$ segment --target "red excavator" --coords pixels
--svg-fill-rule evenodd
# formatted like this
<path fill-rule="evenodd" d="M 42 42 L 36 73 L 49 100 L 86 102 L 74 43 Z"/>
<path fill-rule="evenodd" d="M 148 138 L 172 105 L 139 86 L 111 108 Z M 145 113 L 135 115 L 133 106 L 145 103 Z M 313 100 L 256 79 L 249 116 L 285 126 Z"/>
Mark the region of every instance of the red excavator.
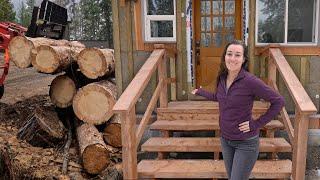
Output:
<path fill-rule="evenodd" d="M 55 39 L 63 39 L 66 34 L 66 28 L 68 23 L 67 9 L 60 6 L 50 1 L 46 0 L 36 0 L 33 10 L 31 22 L 28 29 L 18 24 L 10 22 L 0 22 L 0 51 L 4 51 L 4 63 L 2 66 L 0 63 L 0 69 L 4 69 L 1 77 L 0 75 L 0 100 L 4 93 L 4 81 L 9 69 L 9 62 L 10 58 L 9 57 L 8 46 L 11 39 L 16 36 L 25 35 L 29 37 L 45 37 Z"/>
<path fill-rule="evenodd" d="M 5 54 L 4 55 L 4 64 L 2 65 L 0 65 L 0 69 L 3 69 L 3 72 L 1 77 L 0 78 L 0 100 L 3 95 L 4 91 L 4 85 L 3 85 L 5 78 L 8 73 L 9 69 L 9 58 L 8 45 L 11 39 L 16 36 L 23 35 L 27 30 L 28 29 L 22 26 L 11 22 L 0 22 L 0 50 L 4 50 Z"/>

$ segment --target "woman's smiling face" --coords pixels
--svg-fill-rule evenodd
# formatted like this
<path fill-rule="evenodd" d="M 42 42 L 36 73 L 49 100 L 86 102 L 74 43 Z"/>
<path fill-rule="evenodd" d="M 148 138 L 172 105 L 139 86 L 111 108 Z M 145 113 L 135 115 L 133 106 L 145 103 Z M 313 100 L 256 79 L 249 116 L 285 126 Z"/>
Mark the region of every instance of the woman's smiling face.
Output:
<path fill-rule="evenodd" d="M 242 46 L 240 45 L 235 44 L 231 44 L 227 49 L 226 55 L 225 56 L 225 60 L 226 66 L 229 72 L 230 71 L 240 71 L 241 68 L 243 63 L 244 63 L 244 58 L 243 53 L 244 55 L 244 50 Z"/>

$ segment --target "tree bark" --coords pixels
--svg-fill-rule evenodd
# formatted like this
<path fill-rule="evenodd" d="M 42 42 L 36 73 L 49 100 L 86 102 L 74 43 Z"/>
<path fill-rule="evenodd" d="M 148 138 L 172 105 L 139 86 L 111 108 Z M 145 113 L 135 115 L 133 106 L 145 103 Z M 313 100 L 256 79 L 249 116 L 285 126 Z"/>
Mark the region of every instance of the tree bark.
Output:
<path fill-rule="evenodd" d="M 18 68 L 26 68 L 30 66 L 31 65 L 32 57 L 31 55 L 34 50 L 41 45 L 60 46 L 68 46 L 81 48 L 85 48 L 85 47 L 82 43 L 75 41 L 59 40 L 55 40 L 41 37 L 37 38 L 31 38 L 23 36 L 16 36 L 10 41 L 9 46 L 9 52 L 10 58 Z"/>
<path fill-rule="evenodd" d="M 103 140 L 102 136 L 99 132 L 95 127 L 95 126 L 86 123 L 84 124 L 83 124 L 77 128 L 77 136 L 79 144 L 80 152 L 81 155 L 84 168 L 88 173 L 93 174 L 97 174 L 106 168 L 110 161 L 109 158 L 109 152 L 106 147 L 106 145 Z"/>
<path fill-rule="evenodd" d="M 121 146 L 122 148 L 121 133 L 121 122 L 120 115 L 117 114 L 112 117 L 112 118 L 105 128 L 104 131 L 103 137 L 106 143 L 114 147 L 120 148 Z"/>
<path fill-rule="evenodd" d="M 86 48 L 81 51 L 78 56 L 77 62 L 82 73 L 87 77 L 91 79 L 97 79 L 98 77 L 107 76 L 114 72 L 115 68 L 114 55 L 114 50 L 112 49 L 106 49 L 90 48 Z"/>
<path fill-rule="evenodd" d="M 52 102 L 52 103 L 58 107 L 63 108 L 65 108 L 71 105 L 72 105 L 72 101 L 74 96 L 76 93 L 76 86 L 73 80 L 66 75 L 60 75 L 53 79 L 53 80 L 50 86 L 49 95 Z"/>
<path fill-rule="evenodd" d="M 19 130 L 18 133 L 18 138 L 26 141 L 30 144 L 37 147 L 55 147 L 63 142 L 64 137 L 66 130 L 64 126 L 53 109 L 37 107 L 32 114 L 28 116 L 27 120 Z"/>
<path fill-rule="evenodd" d="M 73 108 L 76 115 L 79 119 L 90 124 L 101 124 L 109 120 L 113 114 L 112 109 L 116 101 L 116 86 L 109 81 L 103 80 L 103 81 L 92 83 L 85 86 L 80 89 L 79 90 L 74 97 L 73 102 Z"/>

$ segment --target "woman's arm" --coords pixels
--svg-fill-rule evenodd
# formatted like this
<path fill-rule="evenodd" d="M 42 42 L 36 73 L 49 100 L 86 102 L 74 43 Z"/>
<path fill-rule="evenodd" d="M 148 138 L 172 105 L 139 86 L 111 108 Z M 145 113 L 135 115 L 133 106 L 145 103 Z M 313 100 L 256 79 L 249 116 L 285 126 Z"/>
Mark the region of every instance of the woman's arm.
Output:
<path fill-rule="evenodd" d="M 196 89 L 193 91 L 191 92 L 194 94 L 207 98 L 208 100 L 217 101 L 216 94 L 214 93 L 209 92 L 201 88 L 197 89 Z"/>
<path fill-rule="evenodd" d="M 284 99 L 281 95 L 274 91 L 270 86 L 266 85 L 263 81 L 258 78 L 254 76 L 249 78 L 251 79 L 248 81 L 248 85 L 251 89 L 252 90 L 254 95 L 263 99 L 271 104 L 268 110 L 256 120 L 250 121 L 250 130 L 255 130 L 262 127 L 278 114 L 284 105 L 285 104 Z"/>

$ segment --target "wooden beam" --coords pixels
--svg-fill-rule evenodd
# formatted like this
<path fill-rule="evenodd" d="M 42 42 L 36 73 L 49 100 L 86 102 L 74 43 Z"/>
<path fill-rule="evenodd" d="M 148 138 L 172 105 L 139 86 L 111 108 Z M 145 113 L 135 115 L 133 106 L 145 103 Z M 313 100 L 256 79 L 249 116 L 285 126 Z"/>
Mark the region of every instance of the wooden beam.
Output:
<path fill-rule="evenodd" d="M 113 27 L 114 48 L 115 62 L 115 73 L 118 95 L 119 97 L 123 90 L 122 85 L 122 68 L 120 54 L 121 47 L 120 44 L 120 31 L 119 20 L 119 16 L 118 1 L 111 1 L 112 3 L 112 9 Z"/>
<path fill-rule="evenodd" d="M 287 86 L 290 93 L 296 105 L 301 113 L 305 113 L 312 114 L 316 112 L 317 112 L 317 110 L 315 106 L 299 81 L 299 80 L 282 54 L 280 49 L 276 48 L 270 48 L 270 54 L 271 58 L 273 58 L 276 65 Z"/>
<path fill-rule="evenodd" d="M 136 103 L 138 99 L 147 85 L 152 75 L 155 71 L 156 70 L 159 63 L 161 62 L 165 52 L 165 50 L 154 50 L 154 51 L 150 56 L 145 63 L 140 69 L 136 75 L 123 93 L 113 108 L 113 111 L 118 112 L 122 112 L 130 110 Z"/>
<path fill-rule="evenodd" d="M 318 46 L 279 46 L 280 49 L 283 54 L 283 55 L 296 56 L 305 56 L 307 55 L 320 56 L 320 47 Z M 255 47 L 255 55 L 259 56 L 264 54 L 266 51 L 266 50 L 270 48 L 270 46 L 264 46 L 262 47 Z"/>
<path fill-rule="evenodd" d="M 167 57 L 164 55 L 160 61 L 160 63 L 158 65 L 158 74 L 159 82 L 166 82 L 167 80 Z M 162 108 L 166 108 L 168 105 L 168 100 L 167 87 L 167 83 L 163 83 L 161 89 L 160 93 L 160 97 L 159 102 L 160 100 L 160 107 Z"/>
<path fill-rule="evenodd" d="M 249 60 L 250 58 L 249 65 L 249 71 L 253 73 L 254 72 L 254 68 L 255 64 L 254 65 L 255 53 L 254 55 L 255 49 L 255 26 L 256 18 L 255 20 L 256 12 L 256 0 L 250 0 L 249 3 L 249 38 L 248 42 L 249 46 Z"/>
<path fill-rule="evenodd" d="M 142 31 L 142 22 L 141 18 L 145 16 L 143 16 L 142 7 L 142 0 L 137 0 L 137 1 L 134 5 L 134 13 L 135 37 L 135 50 L 144 50 L 145 46 L 144 47 L 144 43 Z"/>
<path fill-rule="evenodd" d="M 295 136 L 294 134 L 293 154 L 292 158 L 293 162 L 292 172 L 292 176 L 294 180 L 304 180 L 305 178 L 306 158 L 307 149 L 308 133 L 308 126 L 309 120 L 307 115 L 301 113 L 299 109 L 296 109 L 295 128 L 294 127 Z"/>
<path fill-rule="evenodd" d="M 135 129 L 136 123 L 136 118 L 135 107 L 133 107 L 130 111 L 121 113 L 120 115 L 121 117 L 121 125 L 122 145 L 122 159 L 123 173 L 124 179 L 138 179 L 137 170 L 137 153 L 136 136 L 135 131 L 136 133 L 136 127 Z"/>

